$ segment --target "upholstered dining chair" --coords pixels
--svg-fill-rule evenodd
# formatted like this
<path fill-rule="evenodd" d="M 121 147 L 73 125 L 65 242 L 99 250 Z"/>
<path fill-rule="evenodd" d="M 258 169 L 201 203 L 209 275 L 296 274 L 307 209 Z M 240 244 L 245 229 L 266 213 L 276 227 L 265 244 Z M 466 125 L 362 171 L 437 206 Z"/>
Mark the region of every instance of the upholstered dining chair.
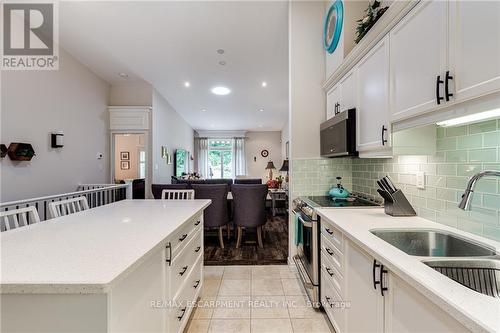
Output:
<path fill-rule="evenodd" d="M 226 184 L 193 184 L 191 185 L 195 192 L 195 199 L 209 199 L 213 202 L 204 211 L 204 226 L 209 229 L 214 228 L 218 228 L 219 242 L 222 249 L 224 248 L 223 234 L 222 230 L 225 226 L 229 232 L 229 222 L 227 202 L 227 197 L 229 190 L 229 186 Z"/>
<path fill-rule="evenodd" d="M 234 212 L 234 222 L 238 230 L 237 243 L 236 247 L 239 248 L 241 244 L 242 232 L 242 228 L 256 228 L 259 247 L 263 248 L 262 235 L 262 227 L 266 222 L 266 213 L 265 208 L 268 189 L 267 185 L 263 184 L 259 185 L 245 184 L 234 184 L 231 189 L 233 198 Z"/>
<path fill-rule="evenodd" d="M 262 179 L 250 178 L 242 178 L 240 179 L 236 179 L 234 180 L 234 184 L 262 184 Z"/>

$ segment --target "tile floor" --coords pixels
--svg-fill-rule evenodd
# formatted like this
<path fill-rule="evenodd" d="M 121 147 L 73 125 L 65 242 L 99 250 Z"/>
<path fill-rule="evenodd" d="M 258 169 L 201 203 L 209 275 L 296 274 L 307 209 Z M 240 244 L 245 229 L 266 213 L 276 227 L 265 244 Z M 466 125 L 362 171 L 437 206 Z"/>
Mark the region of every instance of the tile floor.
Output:
<path fill-rule="evenodd" d="M 204 266 L 204 287 L 203 294 L 198 304 L 202 305 L 196 309 L 185 332 L 190 333 L 271 333 L 275 332 L 284 333 L 332 333 L 325 314 L 307 306 L 307 297 L 299 282 L 296 270 L 285 265 L 280 266 Z"/>

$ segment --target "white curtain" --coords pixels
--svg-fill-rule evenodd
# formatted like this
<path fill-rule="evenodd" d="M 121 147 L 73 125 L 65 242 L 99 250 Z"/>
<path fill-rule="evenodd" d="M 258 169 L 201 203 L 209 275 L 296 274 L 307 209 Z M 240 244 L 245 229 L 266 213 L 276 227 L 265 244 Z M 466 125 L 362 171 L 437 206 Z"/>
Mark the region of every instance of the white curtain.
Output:
<path fill-rule="evenodd" d="M 198 138 L 197 141 L 196 149 L 197 155 L 197 171 L 201 176 L 201 177 L 206 179 L 209 178 L 208 169 L 209 171 L 208 152 L 208 139 L 206 138 Z"/>
<path fill-rule="evenodd" d="M 233 178 L 240 176 L 245 176 L 247 173 L 246 167 L 245 148 L 245 138 L 234 138 L 233 147 Z"/>

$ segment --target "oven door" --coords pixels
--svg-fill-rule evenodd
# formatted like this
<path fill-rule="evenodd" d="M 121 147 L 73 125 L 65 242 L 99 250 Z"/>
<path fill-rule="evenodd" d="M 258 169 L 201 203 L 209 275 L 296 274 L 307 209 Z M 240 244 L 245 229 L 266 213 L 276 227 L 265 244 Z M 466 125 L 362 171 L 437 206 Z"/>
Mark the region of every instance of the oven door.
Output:
<path fill-rule="evenodd" d="M 302 282 L 310 299 L 313 303 L 319 301 L 318 287 L 319 283 L 319 251 L 318 226 L 317 222 L 310 219 L 299 212 L 295 212 L 298 217 L 298 221 L 302 224 L 303 240 L 297 247 L 297 255 L 293 258 L 297 267 Z"/>

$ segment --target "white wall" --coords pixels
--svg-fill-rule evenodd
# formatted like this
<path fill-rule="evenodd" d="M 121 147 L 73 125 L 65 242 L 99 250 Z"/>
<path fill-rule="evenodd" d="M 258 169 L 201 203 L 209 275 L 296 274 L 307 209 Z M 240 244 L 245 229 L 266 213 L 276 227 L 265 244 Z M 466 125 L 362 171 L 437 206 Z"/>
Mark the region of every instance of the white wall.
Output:
<path fill-rule="evenodd" d="M 153 89 L 151 85 L 145 83 L 141 84 L 134 84 L 112 85 L 110 91 L 110 105 L 115 106 L 151 106 L 153 97 Z"/>
<path fill-rule="evenodd" d="M 290 123 L 291 153 L 291 159 L 320 157 L 320 140 L 319 127 L 321 122 L 325 120 L 325 95 L 322 88 L 322 84 L 325 78 L 325 55 L 322 42 L 323 17 L 325 8 L 324 2 L 318 1 L 291 1 L 290 5 L 289 26 L 289 50 L 290 106 L 289 119 Z"/>
<path fill-rule="evenodd" d="M 185 149 L 193 154 L 194 138 L 194 131 L 191 127 L 176 111 L 160 93 L 154 90 L 153 95 L 152 128 L 153 128 L 152 147 L 151 151 L 153 164 L 152 172 L 153 178 L 153 184 L 160 183 L 171 183 L 171 177 L 174 173 L 174 159 L 172 156 L 172 164 L 168 165 L 165 159 L 161 159 L 161 146 L 167 146 L 172 154 L 179 148 Z"/>
<path fill-rule="evenodd" d="M 145 143 L 145 139 L 144 134 L 125 134 L 121 135 L 117 134 L 115 136 L 115 157 L 115 177 L 117 180 L 134 179 L 139 178 L 139 151 L 144 149 Z M 121 152 L 129 152 L 129 170 L 121 170 Z"/>
<path fill-rule="evenodd" d="M 281 132 L 281 150 L 282 158 L 283 160 L 287 158 L 286 145 L 287 141 L 290 145 L 289 139 L 290 141 L 290 131 L 289 126 L 290 124 L 288 118 L 287 121 L 283 127 L 282 131 Z"/>
<path fill-rule="evenodd" d="M 247 132 L 246 135 L 247 139 L 245 142 L 245 152 L 247 164 L 247 178 L 262 178 L 264 182 L 268 180 L 268 170 L 265 170 L 268 161 L 273 161 L 276 168 L 273 172 L 273 177 L 276 178 L 279 174 L 278 170 L 282 167 L 281 138 L 281 132 L 277 131 L 270 131 L 266 132 Z M 261 152 L 264 148 L 269 151 L 269 156 L 265 158 L 261 156 Z M 254 162 L 254 156 L 256 159 Z"/>
<path fill-rule="evenodd" d="M 86 67 L 60 48 L 60 68 L 56 71 L 3 71 L 1 79 L 1 142 L 7 145 L 12 142 L 23 142 L 32 143 L 37 155 L 29 162 L 13 162 L 8 157 L 1 159 L 1 202 L 59 193 L 75 191 L 78 183 L 102 183 L 109 182 L 109 155 L 108 116 L 107 109 L 109 93 L 109 85 L 94 74 Z M 50 149 L 50 133 L 55 130 L 64 131 L 64 147 L 60 149 Z M 97 153 L 104 153 L 102 161 L 97 159 Z"/>

